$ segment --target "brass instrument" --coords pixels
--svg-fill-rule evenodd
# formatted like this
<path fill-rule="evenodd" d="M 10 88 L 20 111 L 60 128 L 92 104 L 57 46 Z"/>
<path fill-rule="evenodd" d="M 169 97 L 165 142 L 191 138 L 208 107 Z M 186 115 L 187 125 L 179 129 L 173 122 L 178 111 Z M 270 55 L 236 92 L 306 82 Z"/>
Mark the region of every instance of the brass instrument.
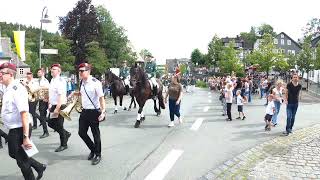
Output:
<path fill-rule="evenodd" d="M 38 99 L 37 95 L 37 91 L 33 92 L 31 90 L 29 86 L 25 86 L 28 92 L 28 99 L 30 102 L 34 102 Z"/>
<path fill-rule="evenodd" d="M 47 88 L 40 88 L 37 92 L 37 97 L 36 95 L 37 99 L 42 100 L 47 100 L 49 97 L 49 89 Z"/>
<path fill-rule="evenodd" d="M 71 121 L 70 115 L 73 109 L 75 108 L 78 113 L 79 111 L 79 114 L 82 110 L 81 97 L 79 96 L 73 95 L 68 101 L 67 105 L 64 109 L 60 111 L 60 115 L 64 117 L 66 119 L 70 121 Z"/>

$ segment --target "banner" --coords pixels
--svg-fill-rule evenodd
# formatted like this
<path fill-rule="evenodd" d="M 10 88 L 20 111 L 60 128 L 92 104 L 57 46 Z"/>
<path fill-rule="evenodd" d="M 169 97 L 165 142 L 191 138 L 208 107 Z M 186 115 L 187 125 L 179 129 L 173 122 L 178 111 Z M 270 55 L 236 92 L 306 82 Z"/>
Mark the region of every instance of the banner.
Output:
<path fill-rule="evenodd" d="M 25 31 L 13 31 L 14 33 L 14 40 L 16 47 L 17 52 L 21 60 L 21 61 L 25 61 Z"/>

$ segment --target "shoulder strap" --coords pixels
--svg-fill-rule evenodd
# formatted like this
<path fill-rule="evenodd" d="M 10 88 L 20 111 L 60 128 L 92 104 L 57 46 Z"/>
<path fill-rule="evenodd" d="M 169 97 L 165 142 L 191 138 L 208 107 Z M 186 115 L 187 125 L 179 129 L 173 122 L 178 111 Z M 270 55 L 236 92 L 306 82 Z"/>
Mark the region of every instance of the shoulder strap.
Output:
<path fill-rule="evenodd" d="M 87 96 L 94 107 L 96 109 L 97 109 L 90 97 L 87 92 L 85 88 L 85 86 L 83 86 L 84 88 L 84 90 Z M 81 81 L 80 88 L 81 88 L 82 80 Z M 80 89 L 80 90 L 81 90 L 81 89 Z"/>

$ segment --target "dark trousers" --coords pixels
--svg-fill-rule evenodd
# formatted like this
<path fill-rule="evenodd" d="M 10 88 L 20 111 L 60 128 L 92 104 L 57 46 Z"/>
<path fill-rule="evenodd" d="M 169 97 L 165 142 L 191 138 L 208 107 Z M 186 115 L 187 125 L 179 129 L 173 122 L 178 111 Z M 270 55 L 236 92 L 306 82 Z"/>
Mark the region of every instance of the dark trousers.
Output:
<path fill-rule="evenodd" d="M 59 114 L 58 118 L 54 118 L 50 119 L 49 117 L 48 122 L 48 126 L 53 129 L 57 132 L 59 133 L 60 139 L 60 145 L 63 146 L 67 146 L 67 140 L 66 136 L 68 132 L 65 130 L 63 125 L 64 123 L 64 118 Z M 50 110 L 50 112 L 53 112 L 56 107 L 56 105 L 53 105 Z"/>
<path fill-rule="evenodd" d="M 287 114 L 287 118 L 286 131 L 289 133 L 293 132 L 292 131 L 293 126 L 295 121 L 295 117 L 298 107 L 298 103 L 294 104 L 287 104 L 287 109 L 286 107 Z"/>
<path fill-rule="evenodd" d="M 37 117 L 38 115 L 36 113 L 36 109 L 38 101 L 32 102 L 29 101 L 29 113 L 32 115 L 33 119 L 33 126 L 37 127 Z"/>
<path fill-rule="evenodd" d="M 78 133 L 79 135 L 86 144 L 88 148 L 98 156 L 101 156 L 101 138 L 98 118 L 100 114 L 99 110 L 83 109 L 80 115 L 79 122 L 79 129 Z M 89 126 L 93 135 L 94 141 L 94 143 L 91 139 L 87 134 Z"/>
<path fill-rule="evenodd" d="M 39 110 L 40 114 L 39 119 L 41 124 L 43 128 L 43 132 L 46 133 L 48 133 L 47 124 L 47 116 L 46 118 L 48 106 L 48 102 L 46 102 L 42 100 L 40 100 L 39 103 Z"/>
<path fill-rule="evenodd" d="M 231 113 L 231 111 L 232 103 L 227 103 L 227 113 L 228 119 L 232 120 Z"/>
<path fill-rule="evenodd" d="M 0 146 L 2 146 L 2 138 L 1 137 L 3 137 L 7 142 L 8 136 L 5 132 L 0 129 L 0 142 Z"/>
<path fill-rule="evenodd" d="M 22 127 L 20 128 L 11 129 L 9 130 L 8 139 L 8 146 L 9 156 L 16 160 L 17 164 L 21 170 L 22 173 L 25 179 L 26 180 L 34 180 L 35 178 L 31 168 L 32 166 L 36 171 L 40 171 L 42 167 L 42 164 L 32 158 L 29 158 L 23 149 L 21 145 L 23 144 L 23 129 Z M 30 132 L 29 137 L 31 134 L 31 126 L 30 128 Z"/>
<path fill-rule="evenodd" d="M 176 101 L 177 100 L 171 99 L 169 97 L 169 104 L 170 120 L 173 121 L 174 121 L 174 115 L 176 115 L 179 119 L 180 117 L 180 102 L 177 106 Z"/>

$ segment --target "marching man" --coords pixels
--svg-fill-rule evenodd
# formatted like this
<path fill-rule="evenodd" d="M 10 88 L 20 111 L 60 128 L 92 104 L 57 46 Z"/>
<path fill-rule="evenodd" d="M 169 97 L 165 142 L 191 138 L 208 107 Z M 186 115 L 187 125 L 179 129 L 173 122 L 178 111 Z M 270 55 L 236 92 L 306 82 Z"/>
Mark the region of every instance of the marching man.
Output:
<path fill-rule="evenodd" d="M 91 151 L 87 159 L 90 160 L 92 165 L 97 165 L 101 160 L 101 138 L 99 126 L 99 123 L 105 119 L 105 109 L 106 111 L 104 95 L 102 88 L 102 83 L 98 80 L 90 75 L 91 69 L 91 65 L 87 63 L 83 63 L 78 66 L 79 71 L 79 75 L 81 79 L 80 84 L 80 93 L 75 93 L 73 94 L 81 96 L 81 100 L 83 109 L 79 118 L 79 131 L 78 133 L 89 149 Z M 92 132 L 94 141 L 93 142 L 87 133 L 89 126 Z"/>
<path fill-rule="evenodd" d="M 151 86 L 153 91 L 152 90 L 153 94 L 153 99 L 155 99 L 158 91 L 158 83 L 156 81 L 156 64 L 152 59 L 153 57 L 151 56 L 147 56 L 147 61 L 145 65 L 145 70 L 148 76 L 148 77 L 152 84 Z"/>
<path fill-rule="evenodd" d="M 29 109 L 28 104 L 28 93 L 25 87 L 20 83 L 14 80 L 16 73 L 16 65 L 9 63 L 3 63 L 0 67 L 0 78 L 2 82 L 6 87 L 4 91 L 3 100 L 3 104 L 1 114 L 4 125 L 9 129 L 8 138 L 8 146 L 9 156 L 16 160 L 17 164 L 21 170 L 25 180 L 35 180 L 35 177 L 31 168 L 32 166 L 38 174 L 37 180 L 41 179 L 46 168 L 46 165 L 40 163 L 27 155 L 23 148 L 29 149 L 33 148 L 30 140 L 31 132 L 31 126 L 30 121 L 28 118 L 28 113 Z"/>

